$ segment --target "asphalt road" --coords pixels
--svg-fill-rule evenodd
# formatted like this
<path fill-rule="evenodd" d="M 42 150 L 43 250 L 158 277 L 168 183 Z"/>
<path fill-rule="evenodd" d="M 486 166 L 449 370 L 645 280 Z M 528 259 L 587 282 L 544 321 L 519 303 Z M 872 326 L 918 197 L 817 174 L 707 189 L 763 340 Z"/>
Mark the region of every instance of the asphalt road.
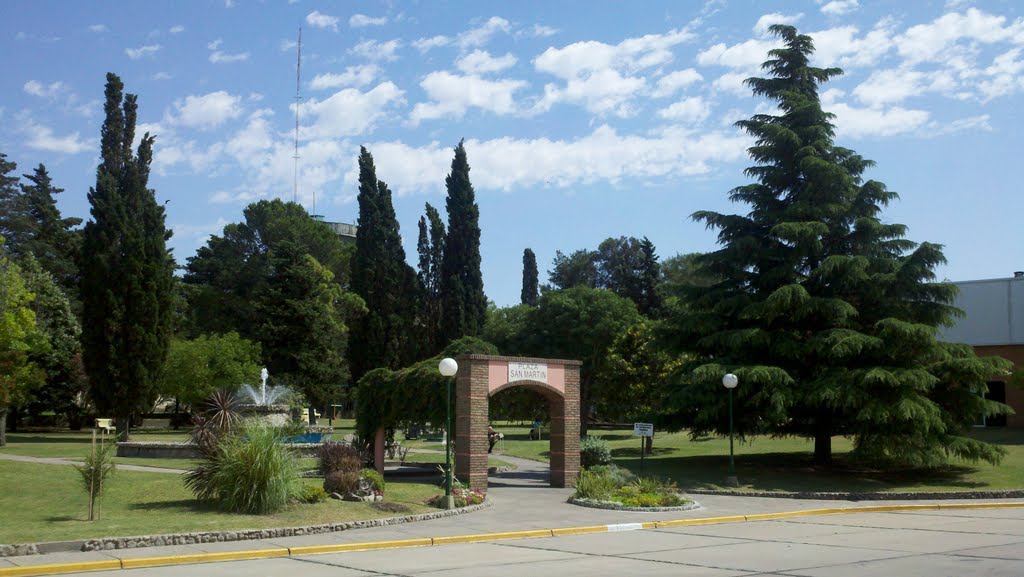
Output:
<path fill-rule="evenodd" d="M 732 523 L 398 549 L 349 552 L 307 556 L 88 573 L 82 575 L 120 577 L 238 576 L 311 577 L 397 576 L 449 577 L 526 576 L 677 576 L 698 575 L 712 577 L 760 575 L 767 576 L 855 577 L 872 576 L 917 577 L 1024 577 L 1024 508 L 1002 509 L 841 514 L 739 523 Z"/>

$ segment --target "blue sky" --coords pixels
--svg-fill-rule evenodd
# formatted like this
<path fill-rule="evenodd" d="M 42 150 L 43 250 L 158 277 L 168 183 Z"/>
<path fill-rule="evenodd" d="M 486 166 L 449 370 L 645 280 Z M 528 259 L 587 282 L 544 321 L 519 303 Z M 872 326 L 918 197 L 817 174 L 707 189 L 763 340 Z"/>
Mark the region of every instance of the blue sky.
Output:
<path fill-rule="evenodd" d="M 332 221 L 356 222 L 356 157 L 361 144 L 374 154 L 379 175 L 392 189 L 409 262 L 415 262 L 416 225 L 427 201 L 444 212 L 444 181 L 456 142 L 465 139 L 481 216 L 483 269 L 486 295 L 501 306 L 518 303 L 524 247 L 535 250 L 543 279 L 556 250 L 594 249 L 607 236 L 649 236 L 661 257 L 715 248 L 715 235 L 688 218 L 695 210 L 747 211 L 725 199 L 730 188 L 749 182 L 742 173 L 750 140 L 731 123 L 772 107 L 742 87 L 775 43 L 765 30 L 772 22 L 792 23 L 816 40 L 816 65 L 842 67 L 847 74 L 823 87 L 824 108 L 837 114 L 837 142 L 878 162 L 869 174 L 903 197 L 883 214 L 886 221 L 908 224 L 910 240 L 943 243 L 950 263 L 938 270 L 940 278 L 955 280 L 1005 277 L 1024 267 L 1017 250 L 1024 244 L 1024 198 L 1015 185 L 1022 146 L 1020 97 L 1024 87 L 1024 22 L 1017 2 L 822 0 L 789 1 L 501 2 L 463 1 L 320 3 L 303 0 L 196 0 L 188 2 L 78 2 L 6 1 L 0 8 L 0 52 L 6 55 L 0 103 L 0 149 L 25 172 L 43 162 L 65 192 L 59 202 L 64 215 L 86 217 L 97 162 L 104 73 L 114 71 L 139 98 L 139 130 L 157 134 L 151 185 L 166 208 L 179 264 L 227 223 L 241 221 L 244 205 L 262 198 L 293 198 L 296 39 L 302 26 L 298 201 Z"/>

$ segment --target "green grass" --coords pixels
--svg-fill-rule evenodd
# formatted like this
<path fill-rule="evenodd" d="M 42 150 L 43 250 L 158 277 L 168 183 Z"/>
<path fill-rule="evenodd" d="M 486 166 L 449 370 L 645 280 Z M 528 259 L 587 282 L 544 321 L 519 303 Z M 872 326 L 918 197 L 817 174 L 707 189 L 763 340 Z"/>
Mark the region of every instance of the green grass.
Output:
<path fill-rule="evenodd" d="M 847 457 L 853 443 L 846 437 L 833 437 L 834 466 L 831 470 L 815 468 L 812 463 L 813 441 L 799 438 L 775 439 L 760 437 L 737 440 L 734 448 L 737 473 L 743 491 L 946 491 L 1024 489 L 1024 430 L 976 430 L 976 438 L 1002 445 L 1008 453 L 1000 466 L 984 463 L 954 462 L 946 468 L 935 470 L 879 470 L 860 467 Z M 687 433 L 661 434 L 655 433 L 653 455 L 645 456 L 642 474 L 664 476 L 674 480 L 684 489 L 723 489 L 728 466 L 729 442 L 727 437 L 704 437 L 692 440 Z M 505 434 L 505 454 L 518 457 L 543 461 L 548 461 L 549 440 L 528 440 L 529 426 L 498 424 L 495 428 Z M 641 474 L 640 440 L 629 431 L 591 431 L 608 441 L 615 464 Z"/>
<path fill-rule="evenodd" d="M 280 513 L 264 516 L 229 514 L 197 503 L 177 475 L 123 471 L 115 472 L 100 503 L 101 519 L 94 522 L 85 521 L 87 514 L 87 496 L 81 488 L 78 474 L 72 467 L 7 461 L 0 461 L 0 486 L 8 489 L 0 493 L 0 510 L 4 511 L 0 529 L 0 543 L 66 540 L 108 536 L 124 536 L 165 533 L 298 526 L 386 517 L 397 514 L 378 510 L 368 503 L 351 503 L 332 500 L 320 503 L 291 505 Z M 407 506 L 410 514 L 435 510 L 422 504 L 427 498 L 440 492 L 437 485 L 388 480 L 385 500 Z M 321 481 L 309 478 L 306 483 L 318 486 Z"/>

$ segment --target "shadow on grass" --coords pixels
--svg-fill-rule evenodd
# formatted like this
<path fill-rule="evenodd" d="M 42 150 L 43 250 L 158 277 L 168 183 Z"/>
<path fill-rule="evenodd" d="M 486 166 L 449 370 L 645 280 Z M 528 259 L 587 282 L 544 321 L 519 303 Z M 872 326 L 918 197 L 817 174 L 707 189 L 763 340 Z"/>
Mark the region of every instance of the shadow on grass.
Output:
<path fill-rule="evenodd" d="M 765 454 L 736 456 L 736 473 L 744 490 L 797 492 L 804 491 L 866 492 L 912 490 L 926 490 L 930 487 L 954 488 L 966 490 L 986 486 L 966 478 L 977 470 L 967 466 L 950 466 L 938 469 L 873 469 L 850 462 L 844 456 L 836 455 L 831 469 L 814 466 L 811 454 L 771 453 Z M 643 474 L 668 477 L 676 480 L 682 489 L 722 489 L 728 470 L 728 455 L 650 459 L 645 460 Z M 631 458 L 617 458 L 615 463 L 639 474 L 641 465 L 638 450 L 634 450 Z"/>
<path fill-rule="evenodd" d="M 91 438 L 80 433 L 48 433 L 44 435 L 31 433 L 7 433 L 7 439 L 9 444 L 63 444 L 74 443 L 86 445 L 91 444 Z M 99 437 L 97 437 L 97 442 L 99 441 Z"/>
<path fill-rule="evenodd" d="M 185 513 L 194 512 L 218 512 L 219 510 L 214 504 L 201 502 L 193 499 L 180 499 L 176 500 L 136 503 L 129 504 L 127 508 L 131 510 L 159 510 Z"/>

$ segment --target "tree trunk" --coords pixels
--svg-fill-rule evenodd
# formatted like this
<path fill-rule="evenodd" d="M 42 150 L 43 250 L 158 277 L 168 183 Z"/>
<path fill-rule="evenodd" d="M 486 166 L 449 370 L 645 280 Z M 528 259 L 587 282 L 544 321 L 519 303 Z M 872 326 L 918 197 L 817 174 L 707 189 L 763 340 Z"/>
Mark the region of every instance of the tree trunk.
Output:
<path fill-rule="evenodd" d="M 131 419 L 130 414 L 122 417 L 116 417 L 115 441 L 129 441 L 130 437 Z"/>
<path fill-rule="evenodd" d="M 10 426 L 10 432 L 18 432 L 18 424 L 20 420 L 20 414 L 19 407 L 15 406 L 13 407 L 9 407 L 9 419 L 8 419 Z"/>
<path fill-rule="evenodd" d="M 832 463 L 831 436 L 832 436 L 831 419 L 826 416 L 819 416 L 815 425 L 815 438 L 814 463 L 816 466 L 831 467 Z"/>
<path fill-rule="evenodd" d="M 7 411 L 7 407 L 0 407 L 0 447 L 6 446 L 6 429 Z"/>
<path fill-rule="evenodd" d="M 651 455 L 653 451 L 653 432 L 652 435 L 644 438 L 645 444 L 645 455 Z"/>

